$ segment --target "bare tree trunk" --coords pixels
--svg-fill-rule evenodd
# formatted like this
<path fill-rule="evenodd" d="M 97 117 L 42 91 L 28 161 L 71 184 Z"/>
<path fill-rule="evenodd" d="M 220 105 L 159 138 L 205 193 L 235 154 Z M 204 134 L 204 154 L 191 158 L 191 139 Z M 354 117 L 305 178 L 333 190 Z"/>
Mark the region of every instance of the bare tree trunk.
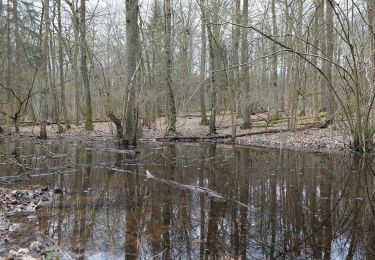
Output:
<path fill-rule="evenodd" d="M 320 42 L 321 56 L 325 56 L 327 51 L 327 42 L 326 38 L 327 36 L 326 25 L 325 8 L 325 4 L 326 0 L 320 0 L 320 4 L 319 15 L 320 20 L 319 22 L 319 26 L 322 27 L 321 37 L 322 39 Z M 320 95 L 320 112 L 325 112 L 326 110 L 325 98 L 326 94 L 326 85 L 329 84 L 325 78 L 322 78 L 320 86 L 320 90 L 321 94 Z M 321 70 L 326 73 L 327 64 L 328 62 L 324 58 L 321 62 Z"/>
<path fill-rule="evenodd" d="M 298 81 L 299 83 L 299 87 L 298 85 L 300 97 L 300 107 L 299 116 L 306 116 L 306 86 L 305 82 L 301 82 L 303 81 L 302 78 L 304 72 L 305 74 L 305 67 L 306 63 L 299 58 L 298 59 L 300 60 L 300 64 L 299 73 L 300 77 Z M 298 1 L 298 12 L 297 27 L 297 31 L 298 37 L 302 39 L 303 37 L 302 25 L 303 23 L 303 5 L 304 1 Z M 301 47 L 299 51 L 302 52 L 303 48 L 302 44 L 299 44 Z"/>
<path fill-rule="evenodd" d="M 137 97 L 139 90 L 139 77 L 137 71 L 140 61 L 141 54 L 140 53 L 139 29 L 138 20 L 139 11 L 138 0 L 126 0 L 126 23 L 127 45 L 128 50 L 127 51 L 127 78 L 128 76 L 127 82 L 129 90 L 129 94 L 124 115 L 125 117 L 123 121 L 124 123 L 124 129 L 123 140 L 124 144 L 129 145 L 135 145 L 137 140 L 138 122 Z"/>
<path fill-rule="evenodd" d="M 326 81 L 326 97 L 325 101 L 326 105 L 326 122 L 332 123 L 334 116 L 334 93 L 332 85 L 332 62 L 328 62 L 326 65 L 326 75 L 330 82 Z M 326 40 L 327 38 L 327 55 L 329 60 L 333 60 L 334 45 L 333 24 L 333 9 L 332 4 L 333 6 L 332 0 L 327 0 L 326 11 L 326 31 L 327 35 Z"/>
<path fill-rule="evenodd" d="M 166 70 L 166 78 L 167 76 L 166 82 L 168 94 L 167 95 L 168 104 L 167 115 L 167 128 L 166 135 L 168 135 L 176 133 L 176 108 L 173 88 L 172 75 L 173 58 L 172 45 L 171 47 L 172 41 L 172 11 L 171 0 L 164 0 L 165 18 L 165 48 Z"/>
<path fill-rule="evenodd" d="M 272 43 L 271 48 L 273 54 L 272 59 L 272 85 L 273 83 L 272 93 L 273 101 L 271 107 L 271 117 L 273 118 L 277 118 L 278 114 L 278 99 L 279 93 L 278 95 L 279 90 L 278 85 L 278 73 L 277 69 L 278 65 L 278 56 L 276 52 L 277 48 L 277 44 L 276 43 Z M 277 22 L 276 11 L 276 0 L 271 0 L 272 18 L 272 33 L 275 38 L 278 34 Z"/>
<path fill-rule="evenodd" d="M 242 51 L 241 55 L 242 59 L 242 89 L 244 94 L 243 103 L 242 101 L 243 109 L 242 115 L 243 121 L 242 128 L 245 129 L 251 128 L 250 111 L 250 105 L 249 107 L 250 99 L 250 84 L 249 67 L 248 63 L 249 59 L 248 34 L 248 28 L 243 28 L 242 33 Z M 244 0 L 243 5 L 242 22 L 244 25 L 248 25 L 248 14 L 249 2 L 248 0 Z"/>
<path fill-rule="evenodd" d="M 240 97 L 241 99 L 240 78 L 239 55 L 240 39 L 241 31 L 239 26 L 233 24 L 232 29 L 232 40 L 233 38 L 231 49 L 232 47 L 231 54 L 231 61 L 233 69 L 231 69 L 231 74 L 230 72 L 232 84 L 232 91 L 234 92 L 234 96 L 232 99 L 234 103 L 234 108 L 237 118 L 242 117 L 240 104 L 241 106 Z M 239 24 L 241 23 L 241 0 L 237 0 L 233 2 L 234 8 L 233 19 L 234 23 Z"/>
<path fill-rule="evenodd" d="M 88 73 L 87 62 L 87 55 L 88 49 L 86 35 L 86 1 L 82 0 L 80 8 L 80 40 L 81 62 L 81 70 L 82 78 L 85 94 L 85 104 L 86 102 L 85 111 L 85 130 L 90 131 L 94 130 L 93 121 L 93 117 L 91 95 Z"/>
<path fill-rule="evenodd" d="M 14 27 L 15 45 L 15 60 L 16 70 L 18 71 L 20 64 L 21 45 L 19 31 L 19 26 L 18 7 L 18 0 L 13 0 L 13 17 Z"/>
<path fill-rule="evenodd" d="M 210 70 L 211 76 L 210 74 L 211 79 L 210 84 L 210 109 L 211 113 L 210 115 L 209 134 L 212 135 L 217 133 L 216 128 L 217 101 L 216 84 L 217 84 L 216 73 L 217 65 L 218 43 L 219 31 L 218 26 L 220 25 L 210 23 L 215 21 L 213 19 L 211 22 L 211 15 L 207 15 L 207 20 L 208 20 L 207 24 L 208 32 L 209 50 L 210 56 Z M 215 6 L 216 2 L 215 0 L 213 4 Z M 216 8 L 212 8 L 211 11 L 214 9 Z"/>
<path fill-rule="evenodd" d="M 371 84 L 374 84 L 375 82 L 375 37 L 374 32 L 371 31 L 369 32 L 370 36 L 370 44 L 371 50 L 370 48 L 372 67 L 372 71 L 371 76 L 372 74 Z M 372 28 L 372 30 L 374 30 L 375 8 L 375 0 L 367 0 L 368 12 L 368 16 L 369 24 Z"/>
<path fill-rule="evenodd" d="M 79 33 L 80 29 L 79 28 L 79 20 L 77 15 L 76 12 L 77 7 L 75 5 L 75 1 L 72 1 L 72 13 L 74 36 L 74 40 L 75 44 L 73 53 L 73 57 L 72 64 L 74 76 L 74 93 L 75 119 L 75 124 L 78 125 L 80 120 L 80 93 L 79 74 L 78 62 L 79 50 L 79 42 L 80 38 Z"/>
<path fill-rule="evenodd" d="M 55 41 L 54 34 L 53 30 L 50 30 L 50 53 L 51 59 L 49 59 L 50 80 L 51 78 L 50 86 L 52 97 L 52 123 L 56 123 L 58 126 L 58 131 L 61 132 L 60 120 L 59 101 L 58 95 L 56 87 L 56 54 Z M 56 6 L 54 1 L 53 6 L 52 21 L 56 20 L 55 19 L 56 11 Z"/>
<path fill-rule="evenodd" d="M 6 47 L 7 56 L 6 63 L 6 85 L 8 89 L 12 88 L 11 73 L 11 68 L 12 64 L 11 59 L 12 47 L 11 42 L 10 23 L 11 15 L 10 0 L 8 0 L 7 3 L 7 11 L 6 32 L 6 36 L 7 40 Z M 7 94 L 6 115 L 6 133 L 9 134 L 11 133 L 11 125 L 10 127 L 12 109 L 11 108 L 11 92 L 7 89 Z"/>
<path fill-rule="evenodd" d="M 313 24 L 313 34 L 312 59 L 312 63 L 314 66 L 318 66 L 317 58 L 318 56 L 318 49 L 320 45 L 319 24 L 320 19 L 321 21 L 320 14 L 320 0 L 314 0 L 315 11 L 316 10 L 314 19 Z M 313 94 L 313 112 L 316 119 L 317 120 L 319 120 L 319 114 L 320 110 L 319 103 L 320 90 L 317 83 L 318 83 L 318 74 L 317 70 L 313 67 L 313 80 L 312 80 L 314 93 Z"/>
<path fill-rule="evenodd" d="M 58 45 L 59 51 L 58 49 L 59 61 L 59 76 L 61 95 L 61 103 L 64 121 L 67 129 L 71 128 L 70 127 L 66 105 L 65 85 L 64 70 L 64 64 L 63 47 L 62 28 L 61 7 L 61 0 L 57 0 L 56 5 L 57 3 L 57 10 L 58 30 Z"/>
<path fill-rule="evenodd" d="M 206 30 L 205 15 L 206 17 L 205 10 L 205 0 L 201 0 L 201 11 L 202 13 L 201 18 L 202 16 L 201 23 L 201 50 L 200 69 L 200 73 L 201 83 L 199 95 L 200 100 L 201 122 L 202 126 L 208 123 L 205 101 L 205 89 L 206 85 L 205 81 L 206 77 L 206 51 L 207 47 L 206 40 L 207 36 L 206 35 Z"/>
<path fill-rule="evenodd" d="M 48 71 L 49 49 L 49 30 L 50 26 L 49 11 L 49 0 L 44 0 L 44 8 L 43 6 L 44 14 L 44 35 L 42 51 L 42 63 L 41 68 L 43 79 L 43 86 L 41 98 L 41 107 L 40 112 L 41 110 L 40 121 L 40 139 L 47 139 L 47 130 L 46 125 L 47 127 L 48 113 L 48 105 L 47 98 L 49 86 Z"/>
<path fill-rule="evenodd" d="M 287 59 L 287 68 L 288 70 L 287 75 L 288 93 L 288 129 L 292 130 L 296 129 L 297 125 L 297 118 L 298 96 L 297 84 L 296 80 L 298 77 L 297 69 L 298 67 L 298 58 L 296 61 L 296 55 L 290 54 Z M 293 29 L 293 25 L 291 17 L 291 11 L 289 6 L 286 1 L 285 11 L 286 9 L 286 16 L 288 32 L 289 35 L 292 35 Z M 292 39 L 288 36 L 288 45 L 293 45 Z"/>

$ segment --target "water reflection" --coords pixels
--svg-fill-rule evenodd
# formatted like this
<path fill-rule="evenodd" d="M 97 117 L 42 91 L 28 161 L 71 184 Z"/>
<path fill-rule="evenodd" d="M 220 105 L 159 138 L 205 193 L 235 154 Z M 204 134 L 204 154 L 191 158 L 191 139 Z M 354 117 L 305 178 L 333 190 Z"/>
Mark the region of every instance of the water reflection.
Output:
<path fill-rule="evenodd" d="M 242 148 L 211 144 L 199 145 L 177 144 L 143 144 L 139 154 L 128 154 L 117 150 L 114 144 L 102 141 L 94 142 L 71 141 L 67 142 L 37 143 L 31 142 L 10 142 L 0 144 L 0 177 L 19 174 L 19 163 L 35 169 L 30 172 L 31 180 L 28 184 L 18 184 L 14 187 L 45 185 L 62 187 L 64 192 L 50 205 L 39 211 L 37 219 L 28 233 L 17 234 L 16 240 L 25 241 L 37 229 L 54 238 L 62 249 L 74 252 L 87 258 L 104 259 L 124 258 L 129 259 L 217 259 L 221 258 L 250 259 L 308 258 L 319 259 L 375 259 L 375 174 L 370 159 L 356 158 L 355 156 L 306 154 L 299 152 Z M 216 191 L 229 200 L 220 200 L 193 189 L 184 189 L 166 180 Z M 145 178 L 146 168 L 157 178 Z M 14 216 L 20 220 L 25 216 Z"/>

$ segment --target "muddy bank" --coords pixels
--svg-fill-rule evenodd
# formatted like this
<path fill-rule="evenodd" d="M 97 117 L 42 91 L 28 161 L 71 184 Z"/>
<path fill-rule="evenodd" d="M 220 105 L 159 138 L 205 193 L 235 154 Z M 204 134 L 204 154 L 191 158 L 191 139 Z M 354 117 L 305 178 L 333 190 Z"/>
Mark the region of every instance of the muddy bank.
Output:
<path fill-rule="evenodd" d="M 51 190 L 47 188 L 41 188 L 34 190 L 21 190 L 4 188 L 0 188 L 0 259 L 26 259 L 30 260 L 35 259 L 44 259 L 44 257 L 60 257 L 69 258 L 69 256 L 65 255 L 48 236 L 36 230 L 32 239 L 27 245 L 19 246 L 17 241 L 14 237 L 23 232 L 28 228 L 28 224 L 36 220 L 36 211 L 53 200 L 54 194 L 59 190 Z M 17 214 L 23 214 L 29 222 L 23 222 L 19 223 L 14 221 L 12 217 Z"/>

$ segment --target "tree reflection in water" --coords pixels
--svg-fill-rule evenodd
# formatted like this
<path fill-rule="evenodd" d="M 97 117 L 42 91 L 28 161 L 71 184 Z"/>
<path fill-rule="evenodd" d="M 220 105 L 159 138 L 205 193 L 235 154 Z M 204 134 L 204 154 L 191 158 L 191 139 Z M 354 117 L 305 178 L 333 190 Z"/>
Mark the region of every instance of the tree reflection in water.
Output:
<path fill-rule="evenodd" d="M 359 158 L 353 155 L 323 155 L 280 150 L 252 149 L 211 144 L 194 145 L 188 144 L 142 144 L 139 155 L 131 155 L 116 151 L 115 144 L 104 142 L 52 142 L 46 151 L 42 144 L 30 142 L 0 144 L 0 152 L 6 155 L 1 160 L 1 176 L 11 176 L 16 167 L 3 162 L 12 155 L 8 152 L 17 147 L 17 159 L 34 168 L 31 185 L 38 184 L 62 187 L 64 191 L 54 202 L 38 211 L 38 222 L 31 223 L 35 226 L 22 236 L 32 236 L 32 231 L 38 229 L 54 238 L 62 249 L 74 252 L 88 258 L 173 259 L 207 259 L 232 258 L 237 259 L 278 258 L 351 259 L 375 259 L 375 175 L 371 158 Z M 165 180 L 210 189 L 231 200 L 223 200 L 211 197 L 200 189 L 188 189 L 172 184 Z M 152 179 L 144 177 L 147 168 L 156 178 Z M 13 216 L 21 219 L 25 216 Z"/>

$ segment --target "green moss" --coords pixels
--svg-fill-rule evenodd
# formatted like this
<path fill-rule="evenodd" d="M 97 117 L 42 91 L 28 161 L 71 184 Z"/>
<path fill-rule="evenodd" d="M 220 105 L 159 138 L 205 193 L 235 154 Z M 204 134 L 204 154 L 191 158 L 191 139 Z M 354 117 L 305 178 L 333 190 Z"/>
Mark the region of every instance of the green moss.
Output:
<path fill-rule="evenodd" d="M 63 133 L 64 132 L 64 128 L 60 125 L 58 127 L 58 133 Z"/>
<path fill-rule="evenodd" d="M 249 122 L 250 123 L 245 123 L 240 126 L 240 128 L 244 130 L 245 129 L 251 129 L 252 127 L 251 123 Z"/>
<path fill-rule="evenodd" d="M 203 125 L 208 126 L 209 125 L 209 121 L 206 117 L 205 120 L 203 117 L 200 123 L 200 125 Z"/>
<path fill-rule="evenodd" d="M 282 116 L 278 114 L 276 115 L 272 117 L 271 117 L 270 121 L 277 121 L 282 119 Z"/>
<path fill-rule="evenodd" d="M 61 258 L 57 253 L 53 252 L 49 252 L 45 257 L 46 260 L 60 260 Z"/>

